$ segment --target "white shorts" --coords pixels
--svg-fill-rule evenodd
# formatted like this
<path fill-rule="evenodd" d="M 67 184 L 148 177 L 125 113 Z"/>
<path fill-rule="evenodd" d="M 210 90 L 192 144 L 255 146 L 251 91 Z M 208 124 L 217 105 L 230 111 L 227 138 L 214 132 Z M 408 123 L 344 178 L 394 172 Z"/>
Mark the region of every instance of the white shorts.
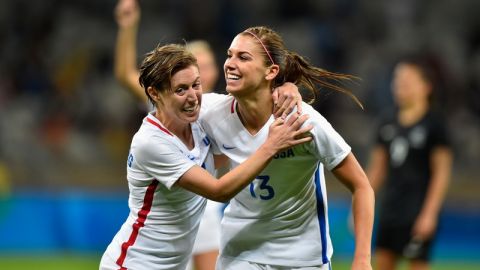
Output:
<path fill-rule="evenodd" d="M 220 239 L 220 225 L 222 213 L 224 207 L 223 203 L 207 200 L 207 202 L 205 210 L 199 225 L 199 228 L 194 245 L 192 253 L 192 256 L 203 253 L 219 249 Z M 193 270 L 193 264 L 192 259 L 190 259 L 186 269 L 189 270 Z"/>
<path fill-rule="evenodd" d="M 332 270 L 330 263 L 325 264 L 317 266 L 299 267 L 284 266 L 272 265 L 260 264 L 252 262 L 242 260 L 238 260 L 233 258 L 227 258 L 220 256 L 217 261 L 216 270 Z"/>
<path fill-rule="evenodd" d="M 220 241 L 220 225 L 223 207 L 223 203 L 208 200 L 206 206 L 204 214 L 200 222 L 198 231 L 195 242 L 193 248 L 193 255 L 219 249 Z"/>

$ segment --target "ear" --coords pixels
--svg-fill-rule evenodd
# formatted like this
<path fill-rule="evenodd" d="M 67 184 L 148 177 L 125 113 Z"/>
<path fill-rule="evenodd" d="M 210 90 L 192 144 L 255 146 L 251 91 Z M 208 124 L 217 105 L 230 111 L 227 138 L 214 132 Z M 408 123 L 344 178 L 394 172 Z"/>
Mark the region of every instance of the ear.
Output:
<path fill-rule="evenodd" d="M 147 89 L 147 91 L 148 95 L 152 98 L 155 103 L 158 103 L 159 102 L 161 98 L 160 99 L 160 95 L 159 91 L 157 91 L 154 87 L 150 86 Z"/>
<path fill-rule="evenodd" d="M 267 68 L 265 76 L 265 79 L 270 81 L 274 80 L 277 75 L 278 75 L 279 71 L 279 66 L 275 64 Z"/>

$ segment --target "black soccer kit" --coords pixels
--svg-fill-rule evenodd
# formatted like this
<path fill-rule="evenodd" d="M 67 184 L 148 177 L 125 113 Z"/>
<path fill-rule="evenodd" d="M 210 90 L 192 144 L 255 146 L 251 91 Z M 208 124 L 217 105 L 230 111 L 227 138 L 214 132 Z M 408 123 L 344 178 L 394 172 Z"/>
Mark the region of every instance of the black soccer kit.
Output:
<path fill-rule="evenodd" d="M 399 123 L 395 113 L 385 114 L 378 129 L 377 138 L 377 144 L 384 147 L 388 154 L 388 160 L 387 177 L 381 193 L 383 195 L 380 199 L 378 219 L 377 247 L 387 248 L 401 255 L 411 238 L 411 230 L 414 222 L 421 210 L 428 188 L 431 177 L 430 157 L 433 149 L 438 146 L 451 146 L 445 123 L 441 117 L 431 112 L 427 112 L 418 122 L 410 126 L 403 126 Z M 419 254 L 414 257 L 428 260 L 431 241 L 427 241 Z"/>

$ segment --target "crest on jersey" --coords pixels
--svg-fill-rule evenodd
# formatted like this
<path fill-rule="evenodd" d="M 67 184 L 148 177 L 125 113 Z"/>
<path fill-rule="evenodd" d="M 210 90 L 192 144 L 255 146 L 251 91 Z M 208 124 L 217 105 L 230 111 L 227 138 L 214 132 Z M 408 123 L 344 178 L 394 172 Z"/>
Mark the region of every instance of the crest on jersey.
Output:
<path fill-rule="evenodd" d="M 380 135 L 385 141 L 389 141 L 393 139 L 396 135 L 397 132 L 395 126 L 391 124 L 389 124 L 382 127 L 381 127 L 380 131 Z"/>
<path fill-rule="evenodd" d="M 210 141 L 208 137 L 206 135 L 202 140 L 206 146 L 210 145 Z"/>
<path fill-rule="evenodd" d="M 130 152 L 127 159 L 127 163 L 128 167 L 131 167 L 133 162 L 133 156 Z"/>
<path fill-rule="evenodd" d="M 408 136 L 412 147 L 414 148 L 418 148 L 422 147 L 425 143 L 426 139 L 426 130 L 424 126 L 418 126 L 414 128 L 413 128 L 409 134 Z"/>

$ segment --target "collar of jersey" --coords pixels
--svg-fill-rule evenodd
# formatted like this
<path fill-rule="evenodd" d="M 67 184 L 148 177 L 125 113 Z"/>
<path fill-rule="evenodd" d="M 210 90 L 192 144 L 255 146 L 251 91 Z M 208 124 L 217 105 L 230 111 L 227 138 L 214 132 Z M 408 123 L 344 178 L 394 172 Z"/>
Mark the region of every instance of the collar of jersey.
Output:
<path fill-rule="evenodd" d="M 161 124 L 158 119 L 157 119 L 150 114 L 145 117 L 146 121 L 153 125 L 157 127 L 162 131 L 167 134 L 173 137 L 174 135 L 166 128 L 162 125 Z"/>
<path fill-rule="evenodd" d="M 235 107 L 236 109 L 235 103 L 236 105 L 236 100 L 235 97 L 232 101 L 231 106 L 231 114 L 234 114 L 235 112 Z"/>

